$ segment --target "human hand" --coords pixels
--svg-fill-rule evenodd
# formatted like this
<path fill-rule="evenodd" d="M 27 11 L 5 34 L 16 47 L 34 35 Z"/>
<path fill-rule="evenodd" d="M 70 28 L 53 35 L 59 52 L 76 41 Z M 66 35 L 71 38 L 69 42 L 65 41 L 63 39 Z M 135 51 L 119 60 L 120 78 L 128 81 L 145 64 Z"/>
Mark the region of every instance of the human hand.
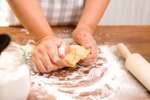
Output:
<path fill-rule="evenodd" d="M 52 71 L 65 67 L 65 63 L 62 59 L 65 57 L 66 51 L 68 47 L 63 40 L 54 36 L 50 37 L 52 36 L 47 36 L 43 38 L 39 41 L 39 42 L 35 47 L 32 52 L 32 60 L 33 62 L 36 66 L 37 67 L 33 69 L 37 72 L 43 73 L 47 73 L 51 71 Z M 60 46 L 62 50 L 63 49 L 60 53 L 59 50 Z"/>
<path fill-rule="evenodd" d="M 90 53 L 87 58 L 80 62 L 80 64 L 85 65 L 90 65 L 94 63 L 97 57 L 97 49 L 96 40 L 95 42 L 94 38 L 91 33 L 89 33 L 85 31 L 84 32 L 82 31 L 74 31 L 73 33 L 73 37 L 76 42 L 81 45 L 88 49 L 90 49 Z"/>

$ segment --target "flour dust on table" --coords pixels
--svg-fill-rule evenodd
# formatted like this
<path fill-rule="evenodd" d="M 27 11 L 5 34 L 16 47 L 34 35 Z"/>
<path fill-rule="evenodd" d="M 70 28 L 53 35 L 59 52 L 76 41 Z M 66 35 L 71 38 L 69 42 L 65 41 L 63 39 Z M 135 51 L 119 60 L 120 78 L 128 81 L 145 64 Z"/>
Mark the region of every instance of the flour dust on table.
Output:
<path fill-rule="evenodd" d="M 93 65 L 85 67 L 85 66 L 78 65 L 74 68 L 66 68 L 53 72 L 48 73 L 50 74 L 37 74 L 32 71 L 33 65 L 31 62 L 31 51 L 33 47 L 33 45 L 29 43 L 30 44 L 28 44 L 24 46 L 16 45 L 16 47 L 17 47 L 24 51 L 24 55 L 25 61 L 30 67 L 31 71 L 31 87 L 29 96 L 28 100 L 111 100 L 114 98 L 118 99 L 126 100 L 126 98 L 121 98 L 127 95 L 132 97 L 139 95 L 139 92 L 141 97 L 145 95 L 145 91 L 143 87 L 127 72 L 123 65 L 123 60 L 119 58 L 118 54 L 116 52 L 116 46 L 100 45 L 98 47 L 98 55 L 97 60 Z M 131 100 L 133 99 L 129 99 L 127 100 Z"/>

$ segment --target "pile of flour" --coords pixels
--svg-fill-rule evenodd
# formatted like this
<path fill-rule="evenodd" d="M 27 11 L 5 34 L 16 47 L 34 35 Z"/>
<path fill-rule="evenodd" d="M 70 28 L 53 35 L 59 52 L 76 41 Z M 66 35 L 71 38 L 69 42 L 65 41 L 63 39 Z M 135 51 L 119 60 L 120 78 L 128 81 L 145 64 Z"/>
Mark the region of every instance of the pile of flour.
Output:
<path fill-rule="evenodd" d="M 28 67 L 25 63 L 24 65 L 23 55 L 23 51 L 15 46 L 11 45 L 1 53 L 0 58 L 0 100 L 26 100 L 28 96 L 30 88 L 30 75 Z M 21 93 L 20 91 L 21 89 Z"/>

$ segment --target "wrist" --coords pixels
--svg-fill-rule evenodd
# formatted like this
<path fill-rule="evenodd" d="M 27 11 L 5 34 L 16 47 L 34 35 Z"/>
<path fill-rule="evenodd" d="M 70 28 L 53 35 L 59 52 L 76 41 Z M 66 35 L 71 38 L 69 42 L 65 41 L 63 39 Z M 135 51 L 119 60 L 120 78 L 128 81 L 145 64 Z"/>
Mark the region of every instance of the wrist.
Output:
<path fill-rule="evenodd" d="M 53 29 L 52 31 L 49 27 L 48 29 L 40 29 L 38 30 L 37 28 L 37 31 L 32 32 L 34 37 L 34 40 L 37 41 L 38 41 L 45 37 L 49 36 L 50 37 L 54 36 L 54 34 Z"/>
<path fill-rule="evenodd" d="M 83 41 L 88 41 L 92 39 L 93 37 L 93 35 L 87 31 L 81 30 L 83 31 L 74 31 L 72 34 L 74 41 L 80 44 L 82 44 Z"/>
<path fill-rule="evenodd" d="M 73 35 L 74 38 L 77 34 L 90 33 L 92 36 L 94 33 L 96 28 L 91 27 L 87 25 L 78 25 L 73 32 L 72 36 Z"/>
<path fill-rule="evenodd" d="M 81 30 L 85 31 L 89 33 L 94 33 L 97 26 L 98 25 L 89 24 L 85 23 L 81 22 L 83 23 L 79 23 L 76 28 L 75 30 Z"/>
<path fill-rule="evenodd" d="M 94 32 L 95 31 L 89 28 L 84 28 L 86 27 L 82 28 L 84 27 L 78 27 L 73 31 L 72 35 L 74 39 L 80 38 L 85 36 L 84 35 L 84 34 L 93 35 Z"/>
<path fill-rule="evenodd" d="M 45 40 L 54 38 L 56 36 L 53 34 L 49 34 L 45 35 L 39 38 L 36 42 L 36 44 L 38 44 Z"/>

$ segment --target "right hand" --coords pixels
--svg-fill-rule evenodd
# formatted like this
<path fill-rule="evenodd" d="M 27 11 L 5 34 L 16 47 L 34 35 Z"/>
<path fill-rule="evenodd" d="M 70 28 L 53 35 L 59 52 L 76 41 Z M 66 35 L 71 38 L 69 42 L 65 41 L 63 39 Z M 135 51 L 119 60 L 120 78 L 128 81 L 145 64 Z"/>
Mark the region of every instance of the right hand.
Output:
<path fill-rule="evenodd" d="M 52 36 L 47 36 L 40 40 L 40 41 L 35 47 L 32 52 L 32 60 L 33 62 L 36 66 L 37 67 L 33 69 L 37 72 L 43 73 L 47 73 L 51 71 L 52 71 L 65 67 L 66 64 L 65 63 L 62 59 L 65 57 L 65 54 L 68 47 L 64 42 L 63 40 L 54 36 L 50 37 Z M 63 47 L 64 51 L 63 50 L 60 54 L 59 52 L 59 48 L 62 47 Z"/>

